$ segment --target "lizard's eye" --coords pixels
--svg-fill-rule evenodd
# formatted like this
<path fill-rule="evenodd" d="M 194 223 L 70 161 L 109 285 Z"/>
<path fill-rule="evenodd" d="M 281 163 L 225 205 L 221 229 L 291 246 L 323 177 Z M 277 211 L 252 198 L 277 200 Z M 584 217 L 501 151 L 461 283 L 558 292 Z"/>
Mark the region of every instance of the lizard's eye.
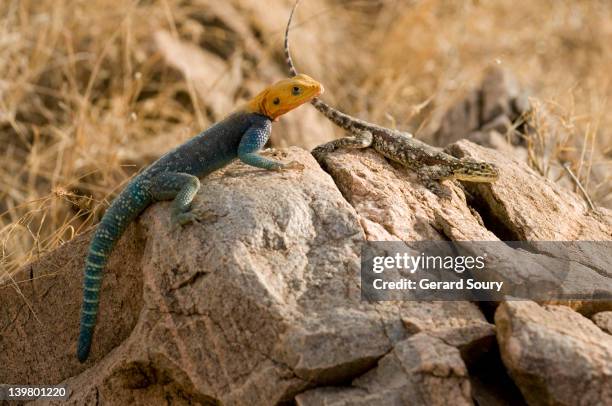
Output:
<path fill-rule="evenodd" d="M 297 86 L 294 86 L 292 89 L 292 94 L 295 95 L 299 95 L 301 92 L 301 88 Z"/>
<path fill-rule="evenodd" d="M 480 165 L 480 169 L 484 171 L 485 169 L 486 171 L 486 165 L 482 164 Z"/>
<path fill-rule="evenodd" d="M 278 105 L 280 104 L 280 99 L 277 97 L 273 99 L 273 104 Z"/>

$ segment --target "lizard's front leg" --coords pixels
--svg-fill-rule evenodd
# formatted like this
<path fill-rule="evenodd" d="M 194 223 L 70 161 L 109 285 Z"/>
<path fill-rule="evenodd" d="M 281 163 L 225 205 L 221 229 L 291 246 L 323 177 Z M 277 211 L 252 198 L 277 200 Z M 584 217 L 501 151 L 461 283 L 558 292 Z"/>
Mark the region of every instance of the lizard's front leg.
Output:
<path fill-rule="evenodd" d="M 187 173 L 165 172 L 157 175 L 151 180 L 150 191 L 152 197 L 156 200 L 172 200 L 171 219 L 174 226 L 182 226 L 197 220 L 197 215 L 190 210 L 191 204 L 200 187 L 200 182 L 197 177 Z"/>
<path fill-rule="evenodd" d="M 297 169 L 299 170 L 304 169 L 304 165 L 296 161 L 292 161 L 288 163 L 284 163 L 261 156 L 258 152 L 265 144 L 269 136 L 270 126 L 260 126 L 254 125 L 247 130 L 241 139 L 237 153 L 239 159 L 245 164 L 259 168 L 270 170 Z"/>
<path fill-rule="evenodd" d="M 430 166 L 423 166 L 416 171 L 419 179 L 428 189 L 439 197 L 445 199 L 451 199 L 452 195 L 449 189 L 440 183 L 442 180 L 450 178 L 452 174 L 450 169 L 442 165 L 434 165 Z"/>
<path fill-rule="evenodd" d="M 368 131 L 356 131 L 351 133 L 353 135 L 331 141 L 322 145 L 318 146 L 312 150 L 312 154 L 318 162 L 327 154 L 339 148 L 356 148 L 360 149 L 369 147 L 372 143 L 373 139 L 372 133 Z"/>

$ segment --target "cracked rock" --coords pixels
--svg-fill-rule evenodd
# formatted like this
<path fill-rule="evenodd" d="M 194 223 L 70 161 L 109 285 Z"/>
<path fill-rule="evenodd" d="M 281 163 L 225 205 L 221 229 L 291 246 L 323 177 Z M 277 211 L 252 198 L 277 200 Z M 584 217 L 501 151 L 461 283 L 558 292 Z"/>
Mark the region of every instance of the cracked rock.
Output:
<path fill-rule="evenodd" d="M 353 380 L 350 387 L 330 387 L 314 389 L 303 393 L 296 397 L 297 406 L 326 405 L 330 406 L 367 405 L 407 405 L 411 404 L 428 405 L 472 405 L 470 384 L 466 367 L 457 349 L 446 344 L 442 340 L 420 333 L 398 343 L 391 352 L 379 360 L 376 368 Z"/>
<path fill-rule="evenodd" d="M 526 301 L 515 301 L 501 304 L 496 311 L 495 320 L 502 359 L 511 376 L 530 405 L 597 405 L 612 404 L 612 336 L 601 331 L 593 322 L 565 306 L 547 306 L 541 307 L 535 303 Z"/>

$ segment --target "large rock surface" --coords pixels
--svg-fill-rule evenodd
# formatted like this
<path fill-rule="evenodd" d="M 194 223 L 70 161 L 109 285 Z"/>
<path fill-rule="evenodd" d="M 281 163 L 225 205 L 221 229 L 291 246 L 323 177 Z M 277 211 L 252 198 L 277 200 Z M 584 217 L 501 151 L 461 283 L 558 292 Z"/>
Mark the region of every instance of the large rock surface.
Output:
<path fill-rule="evenodd" d="M 397 393 L 394 383 L 372 378 L 379 373 L 389 373 L 403 363 L 413 363 L 406 348 L 422 350 L 422 365 L 406 375 L 402 387 L 417 397 L 437 399 L 436 387 L 440 385 L 470 402 L 470 387 L 464 363 L 493 344 L 494 330 L 475 305 L 467 302 L 447 303 L 388 302 L 373 304 L 361 301 L 359 285 L 359 248 L 365 237 L 358 214 L 307 152 L 293 148 L 278 158 L 299 160 L 307 165 L 303 172 L 271 173 L 236 164 L 203 180 L 193 208 L 200 214 L 201 222 L 175 231 L 169 223 L 168 202 L 154 205 L 144 213 L 115 250 L 103 284 L 100 316 L 90 359 L 82 366 L 75 357 L 85 238 L 69 243 L 61 250 L 33 264 L 37 276 L 30 281 L 29 268 L 17 275 L 19 293 L 10 284 L 2 288 L 11 293 L 0 296 L 3 329 L 0 358 L 3 383 L 66 383 L 73 391 L 69 404 L 94 402 L 150 404 L 169 398 L 174 403 L 273 404 L 290 399 L 311 387 L 332 386 L 367 376 L 381 393 Z M 426 359 L 433 357 L 424 343 L 431 343 L 445 358 L 432 366 Z M 423 379 L 429 389 L 417 385 Z M 420 340 L 409 338 L 419 332 Z"/>

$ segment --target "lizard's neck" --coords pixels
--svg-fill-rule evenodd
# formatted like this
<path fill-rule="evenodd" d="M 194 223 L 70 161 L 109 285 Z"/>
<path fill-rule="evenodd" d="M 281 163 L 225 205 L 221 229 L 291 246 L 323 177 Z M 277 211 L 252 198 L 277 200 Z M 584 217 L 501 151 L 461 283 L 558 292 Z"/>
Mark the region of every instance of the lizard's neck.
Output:
<path fill-rule="evenodd" d="M 269 118 L 274 121 L 276 121 L 279 119 L 277 117 L 273 117 L 267 110 L 265 105 L 265 101 L 268 91 L 269 90 L 265 90 L 256 96 L 250 100 L 243 106 L 242 110 L 249 113 L 261 114 Z"/>

